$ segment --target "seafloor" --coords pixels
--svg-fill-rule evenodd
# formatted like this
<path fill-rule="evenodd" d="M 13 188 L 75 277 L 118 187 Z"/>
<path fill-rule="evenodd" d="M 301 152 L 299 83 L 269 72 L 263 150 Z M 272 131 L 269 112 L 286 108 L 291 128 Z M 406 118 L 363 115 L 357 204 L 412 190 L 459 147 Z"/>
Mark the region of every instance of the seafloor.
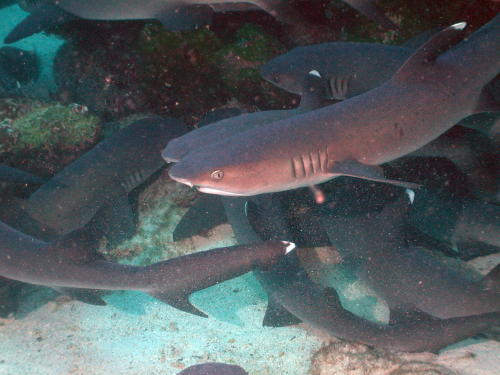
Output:
<path fill-rule="evenodd" d="M 457 344 L 437 355 L 427 353 L 410 355 L 378 351 L 324 337 L 307 327 L 271 328 L 262 327 L 261 322 L 266 306 L 265 294 L 251 273 L 194 294 L 190 301 L 210 316 L 207 320 L 181 312 L 145 294 L 132 292 L 114 292 L 104 297 L 108 305 L 104 307 L 88 305 L 61 297 L 51 300 L 52 292 L 36 289 L 26 295 L 16 318 L 0 320 L 0 375 L 135 374 L 176 374 L 182 369 L 193 364 L 210 361 L 228 362 L 240 365 L 252 375 L 276 374 L 280 375 L 331 374 L 499 374 L 500 342 L 484 338 L 472 339 Z M 173 203 L 172 197 L 183 193 L 182 189 L 163 175 L 141 195 L 142 209 L 138 234 L 120 248 L 122 254 L 133 253 L 140 249 L 139 257 L 126 259 L 134 264 L 164 259 L 193 251 L 234 244 L 230 227 L 223 224 L 204 236 L 195 237 L 179 243 L 172 243 L 171 234 L 185 209 Z M 385 306 L 377 302 L 374 294 L 340 268 L 329 277 L 341 291 L 343 301 L 349 308 L 366 317 L 384 319 L 388 313 Z M 36 51 L 42 59 L 43 70 L 40 85 L 52 84 L 50 75 L 52 58 L 60 43 L 57 39 L 39 34 L 19 42 L 15 46 Z M 1 27 L 0 40 L 25 14 L 15 6 L 0 11 Z M 482 271 L 488 270 L 496 261 L 490 257 L 475 262 Z"/>

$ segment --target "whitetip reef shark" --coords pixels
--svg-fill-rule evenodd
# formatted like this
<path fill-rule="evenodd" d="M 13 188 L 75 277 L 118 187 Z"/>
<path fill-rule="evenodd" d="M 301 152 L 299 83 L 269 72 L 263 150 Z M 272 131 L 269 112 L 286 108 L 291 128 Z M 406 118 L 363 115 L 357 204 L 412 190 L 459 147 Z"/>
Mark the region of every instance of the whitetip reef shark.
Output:
<path fill-rule="evenodd" d="M 418 314 L 422 312 L 441 319 L 470 316 L 500 311 L 500 288 L 490 288 L 490 279 L 487 275 L 483 281 L 472 281 L 461 272 L 447 264 L 424 248 L 406 245 L 403 231 L 406 213 L 411 203 L 403 197 L 385 207 L 380 213 L 372 212 L 363 215 L 330 217 L 326 216 L 322 220 L 331 242 L 337 249 L 344 260 L 351 259 L 358 265 L 358 275 L 388 302 L 392 320 L 396 314 Z M 419 191 L 412 197 L 416 200 L 419 195 Z M 493 274 L 498 273 L 497 269 Z"/>
<path fill-rule="evenodd" d="M 246 113 L 212 122 L 193 130 L 186 134 L 171 140 L 163 151 L 162 156 L 166 162 L 178 162 L 191 151 L 201 148 L 205 145 L 217 142 L 250 129 L 257 128 L 273 122 L 279 120 L 287 118 L 315 109 L 320 108 L 333 102 L 327 98 L 327 82 L 320 76 L 318 72 L 313 71 L 308 73 L 304 80 L 302 94 L 299 106 L 297 108 L 285 110 L 271 110 Z"/>
<path fill-rule="evenodd" d="M 42 239 L 53 239 L 85 226 L 106 203 L 116 212 L 126 213 L 130 211 L 127 195 L 164 165 L 160 154 L 163 147 L 169 140 L 185 133 L 188 128 L 180 121 L 172 118 L 153 116 L 135 122 L 104 140 L 59 172 L 21 204 L 26 214 L 37 222 L 47 235 Z M 30 233 L 39 236 L 38 232 Z M 9 221 L 9 225 L 17 225 Z"/>
<path fill-rule="evenodd" d="M 85 228 L 77 230 L 58 240 L 50 243 L 44 242 L 24 234 L 5 224 L 0 221 L 0 276 L 32 284 L 48 286 L 64 292 L 68 291 L 107 290 L 133 290 L 145 292 L 180 310 L 204 317 L 207 316 L 191 304 L 188 298 L 191 293 L 243 274 L 258 266 L 267 268 L 276 263 L 280 258 L 294 249 L 295 244 L 285 241 L 270 241 L 253 245 L 236 246 L 221 248 L 190 254 L 142 267 L 126 265 L 106 261 L 96 252 L 97 244 L 95 233 Z M 106 304 L 102 301 L 93 304 Z"/>
<path fill-rule="evenodd" d="M 496 312 L 470 316 L 445 319 L 437 319 L 423 313 L 415 320 L 404 318 L 389 325 L 372 322 L 359 317 L 343 308 L 335 290 L 330 288 L 324 289 L 310 279 L 304 269 L 300 266 L 296 251 L 281 260 L 274 266 L 266 270 L 255 269 L 254 273 L 268 294 L 269 301 L 263 325 L 278 326 L 293 324 L 302 321 L 332 336 L 373 346 L 393 350 L 412 352 L 420 352 L 424 351 L 437 352 L 446 346 L 474 335 L 498 322 L 500 314 Z M 246 209 L 247 199 L 242 197 L 222 197 L 228 219 L 240 244 L 253 243 L 262 239 L 253 229 L 245 213 Z M 262 213 L 267 217 L 266 222 L 272 223 L 274 233 L 279 236 L 288 230 L 283 225 L 283 218 L 279 214 L 280 209 L 265 203 L 271 199 L 268 195 L 249 198 L 259 204 L 263 201 L 266 208 Z"/>
<path fill-rule="evenodd" d="M 10 32 L 5 39 L 5 43 L 12 43 L 28 36 L 56 25 L 71 21 L 79 17 L 92 20 L 142 20 L 155 19 L 159 21 L 168 29 L 174 31 L 188 30 L 210 24 L 214 12 L 249 10 L 260 9 L 270 14 L 282 23 L 294 26 L 306 23 L 300 13 L 291 6 L 287 0 L 145 0 L 30 0 L 27 7 L 33 12 Z M 343 0 L 348 4 L 361 13 L 388 29 L 399 30 L 397 26 L 377 7 L 374 0 Z"/>
<path fill-rule="evenodd" d="M 411 184 L 385 179 L 379 165 L 409 154 L 435 139 L 463 118 L 473 113 L 484 86 L 500 72 L 500 14 L 453 49 L 463 39 L 466 23 L 456 23 L 435 35 L 415 52 L 391 79 L 379 87 L 347 100 L 267 125 L 265 132 L 260 128 L 252 129 L 191 152 L 169 170 L 170 177 L 179 182 L 195 187 L 202 192 L 223 195 L 244 196 L 281 191 L 318 184 L 339 176 L 350 176 L 374 181 L 387 182 L 412 188 Z"/>

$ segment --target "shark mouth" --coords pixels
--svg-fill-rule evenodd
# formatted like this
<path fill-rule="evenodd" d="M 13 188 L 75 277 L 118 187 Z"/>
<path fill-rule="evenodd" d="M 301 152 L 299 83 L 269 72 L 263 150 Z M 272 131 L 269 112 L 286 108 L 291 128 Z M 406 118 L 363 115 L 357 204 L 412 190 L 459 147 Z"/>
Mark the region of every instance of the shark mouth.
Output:
<path fill-rule="evenodd" d="M 213 194 L 227 196 L 246 196 L 243 194 L 235 193 L 217 189 L 215 189 L 207 187 L 202 187 L 198 186 L 198 187 L 195 186 L 196 189 L 201 192 L 209 194 Z"/>

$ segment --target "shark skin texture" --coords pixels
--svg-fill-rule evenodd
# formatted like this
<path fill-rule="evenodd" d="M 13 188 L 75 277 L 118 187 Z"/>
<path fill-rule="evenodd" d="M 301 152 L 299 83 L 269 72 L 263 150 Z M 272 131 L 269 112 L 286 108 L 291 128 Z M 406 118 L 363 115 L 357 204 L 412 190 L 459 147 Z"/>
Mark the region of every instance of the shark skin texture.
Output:
<path fill-rule="evenodd" d="M 380 213 L 372 212 L 365 215 L 324 217 L 323 222 L 331 242 L 345 259 L 354 259 L 358 265 L 358 275 L 366 282 L 381 296 L 386 300 L 391 311 L 411 313 L 425 313 L 441 319 L 460 317 L 496 312 L 500 312 L 500 290 L 489 290 L 485 283 L 472 281 L 423 248 L 406 245 L 403 228 L 406 223 L 406 215 L 410 205 L 407 198 L 403 197 L 385 207 Z M 414 194 L 418 197 L 419 193 Z"/>
<path fill-rule="evenodd" d="M 500 313 L 493 313 L 439 320 L 421 313 L 418 320 L 405 319 L 388 325 L 374 323 L 358 317 L 342 307 L 335 291 L 330 288 L 324 289 L 313 282 L 302 268 L 294 252 L 268 270 L 254 270 L 255 277 L 261 282 L 269 297 L 268 308 L 264 321 L 264 325 L 277 326 L 296 324 L 301 321 L 311 325 L 332 336 L 369 345 L 398 351 L 419 352 L 425 351 L 438 352 L 441 348 L 476 334 L 496 323 L 500 317 Z M 267 208 L 262 213 L 266 218 L 265 223 L 271 226 L 271 232 L 280 237 L 287 232 L 283 220 L 279 215 L 280 210 L 269 195 L 262 195 L 257 197 L 246 198 L 240 197 L 221 197 L 226 210 L 226 214 L 239 243 L 253 243 L 262 239 L 254 230 L 245 213 L 248 199 Z"/>
<path fill-rule="evenodd" d="M 169 140 L 185 133 L 187 129 L 183 123 L 175 119 L 156 116 L 137 121 L 101 142 L 78 159 L 59 172 L 21 204 L 26 221 L 34 221 L 42 227 L 42 232 L 53 233 L 50 239 L 67 234 L 87 224 L 105 204 L 114 201 L 111 208 L 129 205 L 124 201 L 128 194 L 164 165 L 160 152 Z"/>
<path fill-rule="evenodd" d="M 152 264 L 144 267 L 126 265 L 105 261 L 96 251 L 98 240 L 94 232 L 86 229 L 79 229 L 56 241 L 47 243 L 24 234 L 0 222 L 0 276 L 10 279 L 38 285 L 48 286 L 62 291 L 69 290 L 135 290 L 145 292 L 178 309 L 198 316 L 207 317 L 189 302 L 189 295 L 194 292 L 238 276 L 250 271 L 257 266 L 267 268 L 273 265 L 283 256 L 293 249 L 293 244 L 285 241 L 270 241 L 253 245 L 244 245 L 221 248 L 195 253 Z"/>
<path fill-rule="evenodd" d="M 464 36 L 465 23 L 460 23 L 449 27 L 434 36 L 414 53 L 391 79 L 377 88 L 347 100 L 283 120 L 268 124 L 265 134 L 258 129 L 252 129 L 190 153 L 169 170 L 169 175 L 178 182 L 197 187 L 200 192 L 225 195 L 246 196 L 281 191 L 318 184 L 339 176 L 348 176 L 383 182 L 384 178 L 377 166 L 415 151 L 435 139 L 463 118 L 473 113 L 484 86 L 495 77 L 500 69 L 500 16 L 498 16 L 457 46 Z M 397 185 L 398 181 L 386 181 Z M 401 186 L 412 187 L 401 182 Z"/>

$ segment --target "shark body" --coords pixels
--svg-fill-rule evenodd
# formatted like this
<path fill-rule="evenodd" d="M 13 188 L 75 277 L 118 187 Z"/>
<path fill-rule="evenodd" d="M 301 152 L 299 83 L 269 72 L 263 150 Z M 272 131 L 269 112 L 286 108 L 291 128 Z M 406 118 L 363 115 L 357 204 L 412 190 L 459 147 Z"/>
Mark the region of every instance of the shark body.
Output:
<path fill-rule="evenodd" d="M 500 313 L 490 313 L 466 317 L 453 318 L 441 320 L 422 314 L 418 320 L 402 320 L 391 325 L 378 324 L 358 317 L 342 307 L 337 294 L 333 289 L 324 289 L 315 284 L 300 265 L 295 252 L 269 269 L 253 271 L 257 278 L 262 284 L 269 297 L 268 309 L 264 321 L 264 325 L 273 325 L 294 324 L 302 321 L 311 325 L 330 335 L 348 340 L 355 341 L 368 345 L 395 350 L 412 352 L 429 351 L 436 352 L 445 346 L 474 335 L 497 322 L 500 317 Z M 222 197 L 228 219 L 239 243 L 255 242 L 261 238 L 253 229 L 245 213 L 247 199 L 240 197 Z M 264 221 L 271 223 L 274 234 L 279 236 L 287 230 L 277 208 L 268 197 L 264 196 L 250 198 L 255 202 L 264 203 L 266 210 L 262 212 L 268 218 Z"/>
<path fill-rule="evenodd" d="M 23 203 L 24 211 L 47 231 L 59 237 L 86 225 L 105 204 L 109 204 L 116 209 L 121 206 L 116 201 L 124 197 L 164 165 L 160 152 L 169 140 L 185 133 L 187 129 L 183 123 L 172 118 L 150 117 L 136 122 L 103 141 L 74 162 L 66 167 L 40 188 Z"/>
<path fill-rule="evenodd" d="M 415 51 L 415 49 L 406 45 L 399 46 L 374 43 L 352 42 L 328 42 L 320 44 L 297 47 L 283 54 L 272 59 L 262 66 L 260 70 L 261 76 L 269 82 L 287 91 L 300 95 L 302 92 L 304 76 L 311 70 L 317 70 L 329 83 L 329 96 L 334 99 L 341 100 L 350 98 L 359 95 L 379 86 L 391 79 L 398 70 Z M 478 110 L 484 111 L 499 110 L 500 94 L 498 87 L 500 79 L 497 77 L 485 87 L 478 105 Z M 418 39 L 429 39 L 438 30 L 432 30 Z M 416 44 L 420 45 L 424 42 L 420 40 Z"/>
<path fill-rule="evenodd" d="M 135 290 L 145 292 L 181 310 L 202 316 L 207 316 L 190 304 L 188 297 L 190 293 L 243 274 L 258 266 L 269 267 L 290 250 L 290 243 L 277 241 L 254 245 L 229 247 L 210 250 L 179 257 L 142 267 L 118 264 L 103 260 L 95 253 L 96 239 L 92 231 L 80 229 L 61 239 L 48 244 L 26 235 L 0 222 L 0 276 L 28 283 L 58 288 L 113 290 Z"/>
<path fill-rule="evenodd" d="M 300 105 L 297 108 L 288 110 L 268 110 L 242 114 L 217 121 L 201 126 L 194 130 L 180 137 L 171 140 L 163 151 L 161 156 L 168 162 L 178 162 L 191 151 L 201 148 L 208 144 L 213 144 L 219 141 L 241 133 L 250 129 L 255 129 L 270 123 L 297 115 L 311 110 L 316 109 L 331 103 L 326 94 L 327 86 L 327 82 L 316 73 L 310 74 L 306 74 L 304 81 Z"/>
<path fill-rule="evenodd" d="M 342 175 L 380 181 L 385 181 L 377 166 L 413 152 L 436 138 L 460 120 L 473 112 L 484 86 L 496 76 L 500 69 L 500 15 L 456 47 L 448 49 L 462 40 L 465 24 L 454 25 L 437 34 L 415 52 L 392 79 L 375 89 L 347 100 L 283 120 L 269 124 L 264 133 L 259 129 L 252 129 L 190 153 L 170 169 L 169 174 L 175 180 L 198 188 L 202 192 L 226 195 L 252 195 L 281 191 L 318 184 Z"/>
<path fill-rule="evenodd" d="M 486 283 L 476 282 L 466 278 L 464 274 L 451 267 L 425 249 L 406 245 L 403 236 L 404 215 L 408 204 L 401 200 L 385 207 L 381 213 L 372 213 L 364 215 L 329 218 L 325 217 L 323 222 L 331 242 L 345 258 L 353 259 L 358 263 L 361 277 L 385 299 L 392 311 L 412 311 L 423 312 L 441 319 L 468 316 L 500 311 L 500 290 L 489 290 Z"/>

